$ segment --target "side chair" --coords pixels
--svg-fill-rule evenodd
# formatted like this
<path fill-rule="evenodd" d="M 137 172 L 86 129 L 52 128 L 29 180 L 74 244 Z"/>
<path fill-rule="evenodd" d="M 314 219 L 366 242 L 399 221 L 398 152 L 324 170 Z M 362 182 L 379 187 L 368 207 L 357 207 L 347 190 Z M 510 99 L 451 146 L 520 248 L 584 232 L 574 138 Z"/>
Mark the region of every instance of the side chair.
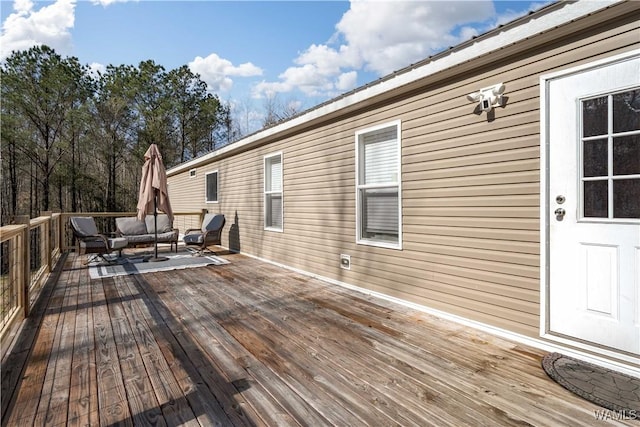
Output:
<path fill-rule="evenodd" d="M 122 249 L 126 247 L 128 242 L 126 238 L 109 238 L 99 232 L 93 217 L 69 217 L 70 225 L 76 241 L 78 255 L 92 254 L 92 256 L 87 258 L 85 265 L 98 259 L 111 263 L 115 260 L 106 259 L 105 255 L 117 250 L 118 252 L 118 257 L 122 257 Z"/>
<path fill-rule="evenodd" d="M 186 230 L 183 239 L 186 246 L 197 246 L 198 250 L 197 255 L 201 256 L 209 245 L 221 245 L 221 240 L 222 230 L 225 224 L 225 218 L 223 214 L 205 214 L 200 229 L 194 228 Z"/>

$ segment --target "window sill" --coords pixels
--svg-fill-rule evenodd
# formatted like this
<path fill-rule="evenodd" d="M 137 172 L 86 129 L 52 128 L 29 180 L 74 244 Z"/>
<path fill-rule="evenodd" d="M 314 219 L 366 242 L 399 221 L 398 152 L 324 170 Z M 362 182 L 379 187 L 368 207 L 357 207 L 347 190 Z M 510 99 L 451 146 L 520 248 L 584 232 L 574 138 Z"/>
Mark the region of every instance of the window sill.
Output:
<path fill-rule="evenodd" d="M 283 229 L 281 228 L 266 227 L 265 226 L 264 231 L 268 231 L 275 232 L 283 233 Z"/>
<path fill-rule="evenodd" d="M 387 249 L 402 250 L 402 245 L 398 243 L 382 242 L 381 241 L 365 240 L 361 239 L 356 241 L 356 244 L 361 245 L 377 247 L 385 248 Z"/>

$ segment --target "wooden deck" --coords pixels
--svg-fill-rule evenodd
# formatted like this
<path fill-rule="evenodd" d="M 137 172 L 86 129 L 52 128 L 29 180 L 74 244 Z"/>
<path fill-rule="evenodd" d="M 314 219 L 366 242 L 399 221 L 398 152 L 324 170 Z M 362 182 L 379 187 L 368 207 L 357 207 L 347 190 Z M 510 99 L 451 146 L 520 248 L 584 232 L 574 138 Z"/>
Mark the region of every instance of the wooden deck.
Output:
<path fill-rule="evenodd" d="M 229 265 L 92 280 L 78 258 L 71 254 L 65 261 L 59 280 L 46 286 L 41 299 L 11 354 L 2 362 L 2 426 L 128 425 L 251 426 L 308 425 L 362 426 L 593 425 L 598 407 L 577 397 L 549 379 L 539 365 L 543 353 L 433 316 L 320 281 L 240 255 L 228 255 Z M 610 420 L 605 425 L 623 425 Z"/>

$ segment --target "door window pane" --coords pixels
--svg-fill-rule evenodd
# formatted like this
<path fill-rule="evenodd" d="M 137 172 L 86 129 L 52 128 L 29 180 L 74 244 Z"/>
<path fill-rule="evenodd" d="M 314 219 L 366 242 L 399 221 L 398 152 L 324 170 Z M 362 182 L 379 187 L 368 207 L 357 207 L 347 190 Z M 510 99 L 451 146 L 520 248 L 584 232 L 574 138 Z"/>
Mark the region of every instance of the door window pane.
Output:
<path fill-rule="evenodd" d="M 608 101 L 608 96 L 582 101 L 583 131 L 583 136 L 585 137 L 601 135 L 607 135 Z"/>
<path fill-rule="evenodd" d="M 613 139 L 613 175 L 621 175 L 640 174 L 640 135 L 631 135 L 633 136 L 618 137 Z"/>
<path fill-rule="evenodd" d="M 602 140 L 584 141 L 583 146 L 583 171 L 584 177 L 591 177 L 608 176 L 608 148 L 606 139 L 600 139 Z"/>
<path fill-rule="evenodd" d="M 588 181 L 584 182 L 584 191 L 583 195 L 584 207 L 584 217 L 608 218 L 608 183 L 605 179 L 601 181 Z"/>
<path fill-rule="evenodd" d="M 640 219 L 640 179 L 625 179 L 621 180 L 614 180 L 613 183 L 614 214 L 614 218 L 631 218 Z"/>
<path fill-rule="evenodd" d="M 640 130 L 640 89 L 636 89 L 612 95 L 613 97 L 613 132 L 617 133 L 636 130 Z"/>

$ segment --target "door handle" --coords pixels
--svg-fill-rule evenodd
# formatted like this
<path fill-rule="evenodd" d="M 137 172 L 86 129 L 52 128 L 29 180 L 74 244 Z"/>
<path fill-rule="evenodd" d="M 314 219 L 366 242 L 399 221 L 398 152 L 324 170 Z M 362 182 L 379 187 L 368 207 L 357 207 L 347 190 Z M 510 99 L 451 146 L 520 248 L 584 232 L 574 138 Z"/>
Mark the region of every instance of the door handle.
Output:
<path fill-rule="evenodd" d="M 566 211 L 562 208 L 557 208 L 554 212 L 555 215 L 558 220 L 562 220 L 566 213 Z"/>

